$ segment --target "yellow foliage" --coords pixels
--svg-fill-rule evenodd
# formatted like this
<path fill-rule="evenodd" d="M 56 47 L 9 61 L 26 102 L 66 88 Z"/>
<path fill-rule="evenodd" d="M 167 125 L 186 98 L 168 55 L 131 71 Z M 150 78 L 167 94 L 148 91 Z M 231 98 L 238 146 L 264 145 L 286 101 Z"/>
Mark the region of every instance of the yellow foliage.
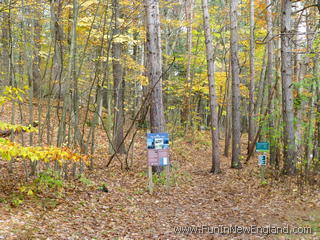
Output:
<path fill-rule="evenodd" d="M 81 4 L 80 2 L 80 6 L 86 8 L 94 4 L 98 4 L 100 2 L 97 0 L 87 0 L 83 1 Z"/>
<path fill-rule="evenodd" d="M 25 86 L 24 89 L 16 88 L 15 88 L 11 86 L 6 86 L 4 90 L 1 94 L 0 99 L 0 105 L 4 104 L 5 103 L 10 101 L 17 100 L 21 102 L 23 101 L 22 95 L 25 94 L 25 90 L 29 89 L 28 88 L 28 86 Z"/>
<path fill-rule="evenodd" d="M 32 161 L 38 161 L 49 162 L 56 161 L 61 165 L 67 161 L 73 162 L 77 162 L 81 159 L 87 162 L 87 157 L 73 152 L 69 149 L 65 148 L 49 147 L 24 147 L 17 143 L 12 142 L 3 138 L 0 138 L 0 156 L 3 160 L 20 159 L 28 159 Z"/>

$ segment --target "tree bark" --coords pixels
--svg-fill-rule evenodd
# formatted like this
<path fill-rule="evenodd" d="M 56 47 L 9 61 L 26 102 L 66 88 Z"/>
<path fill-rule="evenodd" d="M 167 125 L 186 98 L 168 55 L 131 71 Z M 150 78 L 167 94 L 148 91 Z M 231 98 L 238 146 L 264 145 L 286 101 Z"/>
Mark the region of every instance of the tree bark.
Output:
<path fill-rule="evenodd" d="M 33 87 L 33 96 L 35 97 L 39 97 L 41 85 L 41 80 L 40 63 L 41 37 L 41 30 L 42 28 L 38 18 L 36 20 L 36 15 L 40 13 L 36 11 L 35 18 L 33 21 L 33 26 L 34 30 L 33 39 L 34 44 L 33 53 L 32 75 Z"/>
<path fill-rule="evenodd" d="M 254 28 L 254 0 L 250 0 L 250 75 L 249 96 L 249 121 L 248 142 L 248 149 L 249 151 L 249 147 L 254 139 L 255 135 L 255 127 L 254 112 L 255 98 L 254 100 L 255 80 L 255 65 L 254 67 L 255 59 L 255 54 L 254 56 L 255 51 L 255 47 Z"/>
<path fill-rule="evenodd" d="M 118 42 L 114 41 L 112 44 L 112 59 L 114 87 L 114 121 L 113 136 L 113 140 L 114 148 L 117 149 L 119 153 L 125 153 L 125 148 L 124 144 L 121 144 L 123 139 L 124 115 L 124 107 L 123 103 L 124 99 L 124 70 L 121 62 L 122 48 L 122 44 Z M 120 12 L 119 5 L 119 0 L 113 0 L 112 2 L 114 14 L 113 13 L 114 19 L 114 30 L 113 36 L 115 37 L 115 41 L 120 32 L 119 25 L 119 16 Z"/>
<path fill-rule="evenodd" d="M 316 116 L 315 127 L 314 140 L 313 159 L 313 160 L 318 167 L 320 166 L 319 160 L 320 158 L 320 117 L 318 113 Z M 319 80 L 315 82 L 316 96 L 316 100 L 315 98 L 316 104 L 316 112 L 319 113 L 320 113 L 320 82 Z M 314 74 L 315 79 L 320 79 L 320 69 L 319 64 L 317 64 L 320 59 L 320 57 L 318 53 L 313 59 L 314 63 Z"/>
<path fill-rule="evenodd" d="M 0 71 L 1 77 L 1 83 L 0 85 L 4 86 L 11 85 L 11 75 L 9 69 L 10 69 L 10 65 L 8 60 L 10 56 L 10 52 L 9 33 L 10 29 L 8 29 L 10 26 L 10 16 L 8 12 L 4 11 L 0 14 L 2 14 L 1 31 L 2 29 L 1 42 L 2 46 L 1 53 L 1 73 Z"/>
<path fill-rule="evenodd" d="M 284 173 L 291 175 L 295 173 L 295 166 L 296 158 L 295 143 L 294 120 L 293 98 L 292 87 L 293 89 L 292 78 L 292 60 L 291 56 L 292 48 L 291 37 L 292 39 L 291 26 L 291 20 L 292 4 L 291 0 L 282 0 L 281 11 L 282 12 L 281 17 L 281 67 L 282 89 L 282 109 L 283 113 L 284 129 L 283 133 L 284 137 Z"/>
<path fill-rule="evenodd" d="M 232 157 L 231 168 L 241 168 L 240 155 L 241 154 L 240 147 L 241 126 L 240 117 L 240 87 L 239 68 L 238 49 L 239 51 L 238 44 L 238 19 L 237 15 L 238 7 L 238 0 L 230 0 L 230 12 L 231 34 L 231 40 L 230 44 L 231 52 L 231 61 L 232 83 Z"/>
<path fill-rule="evenodd" d="M 70 114 L 72 97 L 72 91 L 71 87 L 76 77 L 76 44 L 77 34 L 76 30 L 78 15 L 78 0 L 73 0 L 73 15 L 72 20 L 71 39 L 69 63 L 68 70 L 68 74 L 65 83 L 65 90 L 63 106 L 62 114 L 59 126 L 58 133 L 57 142 L 57 146 L 61 146 L 65 140 L 66 130 L 66 125 L 67 115 Z M 72 143 L 71 142 L 71 137 L 70 128 L 69 126 L 68 137 L 68 144 Z M 73 126 L 75 127 L 75 136 L 77 133 L 77 126 Z M 74 108 L 74 113 L 78 110 Z M 76 138 L 76 136 L 73 137 Z"/>
<path fill-rule="evenodd" d="M 267 30 L 268 34 L 267 41 L 267 77 L 269 93 L 268 94 L 270 97 L 272 89 L 272 85 L 274 78 L 274 59 L 273 52 L 274 50 L 272 37 L 273 39 L 273 24 L 272 17 L 271 0 L 267 0 Z M 271 165 L 275 165 L 276 164 L 276 160 L 277 146 L 276 139 L 274 139 L 274 122 L 273 117 L 269 116 L 269 139 L 271 147 L 270 148 L 270 161 Z M 273 112 L 274 106 L 272 98 L 271 100 L 270 109 L 266 110 L 270 116 Z"/>
<path fill-rule="evenodd" d="M 64 39 L 63 27 L 58 23 L 61 18 L 62 12 L 62 0 L 53 0 L 50 5 L 51 27 L 51 32 L 53 40 L 53 60 L 51 74 L 50 79 L 52 80 L 49 84 L 50 94 L 60 98 L 66 93 L 66 89 L 62 86 L 63 60 L 64 53 L 63 50 L 63 37 Z"/>
<path fill-rule="evenodd" d="M 154 88 L 153 89 L 151 96 L 150 118 L 151 124 L 151 132 L 155 133 L 158 132 L 165 132 L 165 123 L 163 102 L 162 89 L 162 79 L 161 38 L 160 26 L 159 5 L 159 0 L 145 0 L 146 17 L 147 31 L 147 48 L 148 70 L 148 76 L 150 85 L 150 89 Z"/>
<path fill-rule="evenodd" d="M 182 123 L 185 127 L 187 131 L 187 129 L 190 123 L 190 119 L 191 89 L 191 71 L 192 51 L 192 31 L 193 11 L 193 0 L 186 0 L 185 7 L 186 21 L 188 22 L 187 29 L 187 59 L 186 80 L 186 89 L 187 91 L 184 97 L 184 101 L 182 113 L 181 117 L 181 121 Z"/>
<path fill-rule="evenodd" d="M 211 172 L 216 174 L 221 172 L 220 167 L 220 162 L 219 139 L 218 115 L 217 109 L 216 96 L 214 76 L 215 69 L 214 62 L 214 53 L 211 32 L 210 27 L 210 23 L 208 5 L 208 0 L 202 0 L 203 16 L 204 28 L 205 32 L 206 52 L 207 63 L 208 79 L 209 84 L 210 104 L 210 109 L 211 117 L 210 122 L 212 142 L 212 167 Z"/>

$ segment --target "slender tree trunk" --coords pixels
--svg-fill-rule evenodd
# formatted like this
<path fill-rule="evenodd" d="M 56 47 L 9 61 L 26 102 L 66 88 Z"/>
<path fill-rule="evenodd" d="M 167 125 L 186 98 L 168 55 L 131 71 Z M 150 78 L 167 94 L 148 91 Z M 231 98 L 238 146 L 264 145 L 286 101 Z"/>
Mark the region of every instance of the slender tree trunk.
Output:
<path fill-rule="evenodd" d="M 125 148 L 124 144 L 121 144 L 123 140 L 124 112 L 124 108 L 123 104 L 124 98 L 124 70 L 121 61 L 122 44 L 118 42 L 114 41 L 112 44 L 112 58 L 114 86 L 114 117 L 113 140 L 114 148 L 120 153 L 125 153 Z M 120 33 L 119 24 L 119 15 L 120 11 L 119 6 L 119 0 L 113 0 L 112 2 L 114 14 L 113 13 L 114 19 L 114 31 L 113 35 L 115 40 Z"/>
<path fill-rule="evenodd" d="M 75 84 L 76 71 L 75 67 L 76 59 L 76 29 L 78 14 L 78 4 L 77 0 L 73 0 L 73 12 L 72 23 L 71 38 L 70 53 L 68 70 L 68 74 L 65 83 L 65 88 L 64 101 L 63 106 L 62 115 L 58 131 L 58 134 L 57 145 L 60 146 L 62 145 L 65 139 L 67 129 L 66 126 L 67 116 L 71 109 L 72 94 L 71 83 Z M 70 127 L 69 125 L 68 136 L 68 140 L 69 138 L 68 144 L 72 143 L 71 142 Z M 75 107 L 74 105 L 72 111 L 75 111 Z"/>
<path fill-rule="evenodd" d="M 183 111 L 182 112 L 181 118 L 182 124 L 186 126 L 185 127 L 187 130 L 189 123 L 190 125 L 190 119 L 191 89 L 191 71 L 192 51 L 192 33 L 193 13 L 193 0 L 186 0 L 185 7 L 186 21 L 188 22 L 187 29 L 187 58 L 186 81 L 187 91 L 184 97 Z"/>
<path fill-rule="evenodd" d="M 291 40 L 292 36 L 291 29 L 291 20 L 292 4 L 291 0 L 282 0 L 281 17 L 281 67 L 282 89 L 282 106 L 283 110 L 284 132 L 283 131 L 284 139 L 284 173 L 291 175 L 295 173 L 295 166 L 296 158 L 295 143 L 294 120 L 293 97 L 292 88 L 293 90 L 292 77 L 292 46 Z"/>
<path fill-rule="evenodd" d="M 319 168 L 320 165 L 319 161 L 320 157 L 320 115 L 318 114 L 316 115 L 315 128 L 314 142 L 313 157 L 313 162 L 314 160 L 317 164 Z M 318 54 L 313 58 L 314 64 L 314 76 L 316 80 L 318 79 L 319 80 L 320 78 L 320 68 L 318 63 L 320 59 L 319 54 Z M 320 81 L 318 81 L 315 82 L 316 90 L 316 112 L 319 113 L 320 113 Z"/>
<path fill-rule="evenodd" d="M 264 55 L 263 54 L 262 68 L 260 74 L 259 86 L 257 87 L 258 95 L 257 101 L 255 103 L 255 114 L 258 115 L 263 112 L 262 111 L 263 104 L 264 102 L 265 94 L 263 94 L 265 89 L 266 81 L 266 65 L 267 48 L 265 48 Z"/>
<path fill-rule="evenodd" d="M 146 117 L 149 111 L 148 111 L 149 109 L 146 103 L 145 106 L 143 106 L 139 116 L 138 125 L 141 128 L 145 128 L 147 125 L 147 117 Z M 146 78 L 148 75 L 148 71 L 149 67 L 148 60 L 147 51 L 147 47 L 146 43 L 144 43 L 143 48 L 143 62 L 141 62 L 141 66 L 143 63 L 145 71 L 142 73 Z M 142 99 L 146 97 L 147 95 L 148 90 L 148 86 L 142 86 Z"/>
<path fill-rule="evenodd" d="M 151 119 L 151 132 L 155 133 L 158 132 L 165 132 L 165 123 L 163 102 L 162 89 L 162 76 L 161 43 L 160 21 L 159 10 L 159 0 L 145 0 L 146 15 L 147 33 L 147 47 L 148 71 L 148 75 L 150 84 L 150 88 L 153 89 L 151 96 L 150 121 Z"/>
<path fill-rule="evenodd" d="M 62 0 L 53 0 L 50 5 L 51 27 L 51 32 L 53 40 L 53 60 L 51 74 L 50 79 L 52 80 L 49 84 L 49 90 L 50 90 L 49 94 L 61 98 L 66 92 L 63 81 L 62 83 L 63 63 L 63 41 L 64 37 L 63 28 L 60 24 L 59 21 L 61 17 L 62 13 Z"/>
<path fill-rule="evenodd" d="M 79 117 L 79 91 L 77 73 L 77 64 L 76 66 L 77 60 L 77 31 L 76 31 L 78 19 L 79 9 L 79 5 L 78 0 L 73 0 L 73 9 L 74 7 L 73 15 L 72 36 L 71 35 L 72 41 L 72 47 L 71 51 L 72 61 L 72 69 L 71 71 L 73 87 L 73 109 L 72 114 L 73 136 L 73 144 L 77 146 L 77 143 L 81 144 L 80 141 Z"/>
<path fill-rule="evenodd" d="M 271 0 L 267 0 L 267 30 L 268 34 L 267 41 L 267 75 L 268 87 L 269 91 L 268 94 L 270 97 L 272 90 L 272 85 L 274 77 L 274 61 L 273 50 L 274 52 L 273 43 L 273 32 L 272 9 Z M 274 119 L 270 115 L 273 114 L 274 105 L 273 103 L 273 99 L 271 99 L 270 109 L 267 110 L 267 111 L 270 117 L 269 118 L 269 139 L 271 147 L 270 152 L 270 164 L 275 165 L 276 156 L 277 150 L 277 145 L 276 140 L 274 137 Z"/>
<path fill-rule="evenodd" d="M 240 111 L 240 87 L 239 68 L 238 49 L 239 51 L 238 44 L 238 19 L 237 15 L 238 7 L 238 0 L 230 0 L 230 12 L 231 34 L 231 40 L 230 44 L 231 52 L 231 59 L 232 81 L 232 157 L 231 168 L 241 168 L 240 155 L 241 154 L 240 147 L 241 126 Z"/>
<path fill-rule="evenodd" d="M 249 122 L 248 143 L 248 151 L 249 153 L 249 148 L 251 145 L 255 137 L 255 127 L 254 112 L 255 98 L 254 100 L 255 80 L 255 65 L 254 67 L 255 61 L 255 54 L 254 56 L 255 51 L 255 47 L 254 26 L 254 0 L 250 0 L 250 77 L 249 98 Z"/>
<path fill-rule="evenodd" d="M 232 126 L 232 109 L 231 102 L 232 98 L 231 85 L 230 80 L 228 80 L 227 89 L 227 96 L 226 117 L 225 137 L 224 157 L 229 157 L 229 152 L 231 136 Z M 229 63 L 229 73 L 231 72 L 231 66 Z M 230 79 L 231 74 L 230 73 L 228 77 Z"/>
<path fill-rule="evenodd" d="M 33 53 L 33 58 L 32 73 L 33 89 L 33 93 L 34 97 L 38 97 L 40 93 L 41 81 L 40 62 L 41 38 L 41 30 L 42 28 L 38 19 L 37 20 L 35 15 L 35 19 L 33 21 L 33 26 L 34 30 L 33 39 L 34 44 Z M 36 12 L 34 13 L 38 14 L 40 13 Z"/>
<path fill-rule="evenodd" d="M 212 167 L 211 172 L 215 174 L 221 172 L 220 167 L 220 161 L 219 140 L 219 133 L 218 118 L 215 87 L 214 74 L 215 70 L 214 61 L 214 54 L 213 45 L 210 27 L 210 23 L 208 5 L 208 0 L 202 0 L 203 16 L 206 44 L 207 71 L 208 71 L 209 92 L 210 96 L 210 110 L 211 116 L 210 123 L 212 139 Z"/>
<path fill-rule="evenodd" d="M 10 85 L 12 84 L 10 78 L 11 80 L 10 71 L 10 64 L 9 66 L 10 61 L 8 61 L 8 60 L 10 56 L 9 35 L 10 17 L 8 12 L 4 11 L 0 14 L 2 15 L 1 30 L 2 28 L 1 42 L 2 46 L 1 51 L 1 67 L 0 65 L 1 73 L 0 71 L 1 81 L 0 86 L 2 85 L 3 86 Z"/>

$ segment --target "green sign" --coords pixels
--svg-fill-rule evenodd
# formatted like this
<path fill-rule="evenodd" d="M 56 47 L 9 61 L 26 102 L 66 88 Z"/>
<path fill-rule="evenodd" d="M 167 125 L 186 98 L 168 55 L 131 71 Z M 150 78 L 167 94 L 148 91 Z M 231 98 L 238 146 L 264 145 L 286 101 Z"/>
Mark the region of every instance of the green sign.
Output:
<path fill-rule="evenodd" d="M 270 149 L 270 144 L 267 142 L 257 142 L 256 145 L 256 152 L 268 152 Z"/>

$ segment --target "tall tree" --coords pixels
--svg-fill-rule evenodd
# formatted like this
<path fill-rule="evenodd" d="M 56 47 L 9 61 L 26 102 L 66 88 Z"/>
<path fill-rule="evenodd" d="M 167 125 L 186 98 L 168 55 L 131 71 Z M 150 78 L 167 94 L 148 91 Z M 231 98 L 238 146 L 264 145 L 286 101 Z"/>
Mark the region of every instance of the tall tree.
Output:
<path fill-rule="evenodd" d="M 147 51 L 148 71 L 148 75 L 150 86 L 150 90 L 152 91 L 151 98 L 150 116 L 151 126 L 151 132 L 161 132 L 165 131 L 165 123 L 163 102 L 162 89 L 162 79 L 161 38 L 160 26 L 159 5 L 159 0 L 145 0 L 146 19 L 147 31 Z"/>
<path fill-rule="evenodd" d="M 254 0 L 250 0 L 250 74 L 249 95 L 249 122 L 248 143 L 248 152 L 250 146 L 254 140 L 255 134 L 255 130 L 254 111 L 254 105 L 255 99 L 254 101 L 255 80 L 255 48 L 254 27 Z"/>
<path fill-rule="evenodd" d="M 33 42 L 34 46 L 33 51 L 32 75 L 33 87 L 33 96 L 38 97 L 40 93 L 41 82 L 40 61 L 41 41 L 41 31 L 42 27 L 38 18 L 40 14 L 38 9 L 36 8 L 34 11 L 34 15 L 35 15 L 33 20 Z"/>
<path fill-rule="evenodd" d="M 215 83 L 214 76 L 215 69 L 214 62 L 214 52 L 213 48 L 212 37 L 210 27 L 210 20 L 208 6 L 208 0 L 202 0 L 203 16 L 204 29 L 206 42 L 206 49 L 207 67 L 209 87 L 210 101 L 210 108 L 211 118 L 210 120 L 212 144 L 212 167 L 211 172 L 215 174 L 221 172 L 220 167 L 220 161 L 219 140 L 218 117 L 216 97 Z"/>
<path fill-rule="evenodd" d="M 267 0 L 267 30 L 268 34 L 267 41 L 267 76 L 269 91 L 269 96 L 271 96 L 272 88 L 272 84 L 274 77 L 274 72 L 273 74 L 274 68 L 274 59 L 273 50 L 274 52 L 273 43 L 273 30 L 272 11 L 272 7 L 271 0 Z M 273 139 L 274 135 L 274 121 L 272 117 L 270 117 L 269 120 L 269 136 L 271 144 L 270 155 L 270 163 L 272 164 L 276 164 L 276 146 Z M 272 114 L 274 106 L 272 99 L 269 101 L 271 101 L 270 108 L 267 110 L 269 114 Z"/>
<path fill-rule="evenodd" d="M 184 101 L 182 114 L 181 116 L 182 124 L 184 124 L 186 128 L 188 127 L 190 120 L 190 110 L 191 98 L 191 71 L 192 51 L 192 34 L 193 14 L 193 8 L 194 0 L 186 0 L 185 5 L 185 12 L 187 24 L 187 45 L 186 43 L 187 51 L 187 55 L 186 78 L 187 92 L 184 97 Z"/>
<path fill-rule="evenodd" d="M 120 153 L 125 153 L 125 147 L 123 143 L 122 144 L 123 138 L 124 113 L 124 108 L 123 104 L 124 98 L 124 72 L 123 67 L 121 61 L 122 47 L 122 43 L 117 41 L 113 41 L 112 46 L 112 63 L 113 69 L 114 91 L 114 117 L 113 140 L 114 148 Z M 119 5 L 119 0 L 112 0 L 114 23 L 113 35 L 115 39 L 120 35 L 119 23 L 120 12 Z"/>
<path fill-rule="evenodd" d="M 61 146 L 64 142 L 67 128 L 66 129 L 66 124 L 67 116 L 69 115 L 71 119 L 71 114 L 70 110 L 72 109 L 72 113 L 74 128 L 74 133 L 73 140 L 76 145 L 76 141 L 78 132 L 77 118 L 78 108 L 77 100 L 78 102 L 76 71 L 76 53 L 77 55 L 76 47 L 77 33 L 76 29 L 78 18 L 79 9 L 78 0 L 73 0 L 72 28 L 71 31 L 70 54 L 69 59 L 68 72 L 67 77 L 65 83 L 65 90 L 63 106 L 62 114 L 59 125 L 58 132 L 57 142 L 57 146 Z M 71 139 L 71 134 L 69 126 L 68 139 L 68 144 L 70 144 L 72 140 Z M 72 83 L 74 88 L 74 94 L 72 94 Z M 72 99 L 73 100 L 73 110 L 72 108 Z"/>
<path fill-rule="evenodd" d="M 53 44 L 53 56 L 51 73 L 50 77 L 49 88 L 53 95 L 60 97 L 65 93 L 65 87 L 63 87 L 64 83 L 62 83 L 62 79 L 64 59 L 64 48 L 63 44 L 64 36 L 63 28 L 61 19 L 62 17 L 62 4 L 63 6 L 62 0 L 53 0 L 50 4 L 50 26 Z"/>
<path fill-rule="evenodd" d="M 2 17 L 1 26 L 1 40 L 0 40 L 2 45 L 1 52 L 1 65 L 0 67 L 1 71 L 0 73 L 1 77 L 1 81 L 0 85 L 4 86 L 13 84 L 12 83 L 10 79 L 11 79 L 10 72 L 9 70 L 11 66 L 9 65 L 10 61 L 11 60 L 8 61 L 10 54 L 10 45 L 9 38 L 10 28 L 9 30 L 10 22 L 10 16 L 8 11 L 2 11 L 1 13 Z M 10 7 L 7 1 L 4 2 L 7 6 L 9 10 Z"/>
<path fill-rule="evenodd" d="M 320 153 L 320 117 L 318 114 L 316 117 L 315 127 L 314 142 L 313 160 L 317 161 L 318 159 L 318 163 L 319 165 Z M 315 79 L 320 79 L 320 69 L 319 64 L 316 63 L 320 60 L 320 58 L 319 54 L 315 54 L 317 55 L 313 58 L 314 64 L 314 69 Z M 315 101 L 317 102 L 316 112 L 320 113 L 320 81 L 317 81 L 315 85 L 316 85 L 316 96 L 317 96 Z"/>
<path fill-rule="evenodd" d="M 230 17 L 231 37 L 230 41 L 231 55 L 231 62 L 232 84 L 232 157 L 231 168 L 241 168 L 240 155 L 241 154 L 240 147 L 240 136 L 241 132 L 240 113 L 240 87 L 239 68 L 238 49 L 239 51 L 238 44 L 238 19 L 237 15 L 238 7 L 238 0 L 230 0 Z"/>
<path fill-rule="evenodd" d="M 294 118 L 293 100 L 292 67 L 292 44 L 291 39 L 292 35 L 291 28 L 291 20 L 292 4 L 291 0 L 282 0 L 281 4 L 281 68 L 282 90 L 282 110 L 284 125 L 283 133 L 284 137 L 284 173 L 291 175 L 295 173 L 295 162 L 296 158 L 295 145 Z"/>

